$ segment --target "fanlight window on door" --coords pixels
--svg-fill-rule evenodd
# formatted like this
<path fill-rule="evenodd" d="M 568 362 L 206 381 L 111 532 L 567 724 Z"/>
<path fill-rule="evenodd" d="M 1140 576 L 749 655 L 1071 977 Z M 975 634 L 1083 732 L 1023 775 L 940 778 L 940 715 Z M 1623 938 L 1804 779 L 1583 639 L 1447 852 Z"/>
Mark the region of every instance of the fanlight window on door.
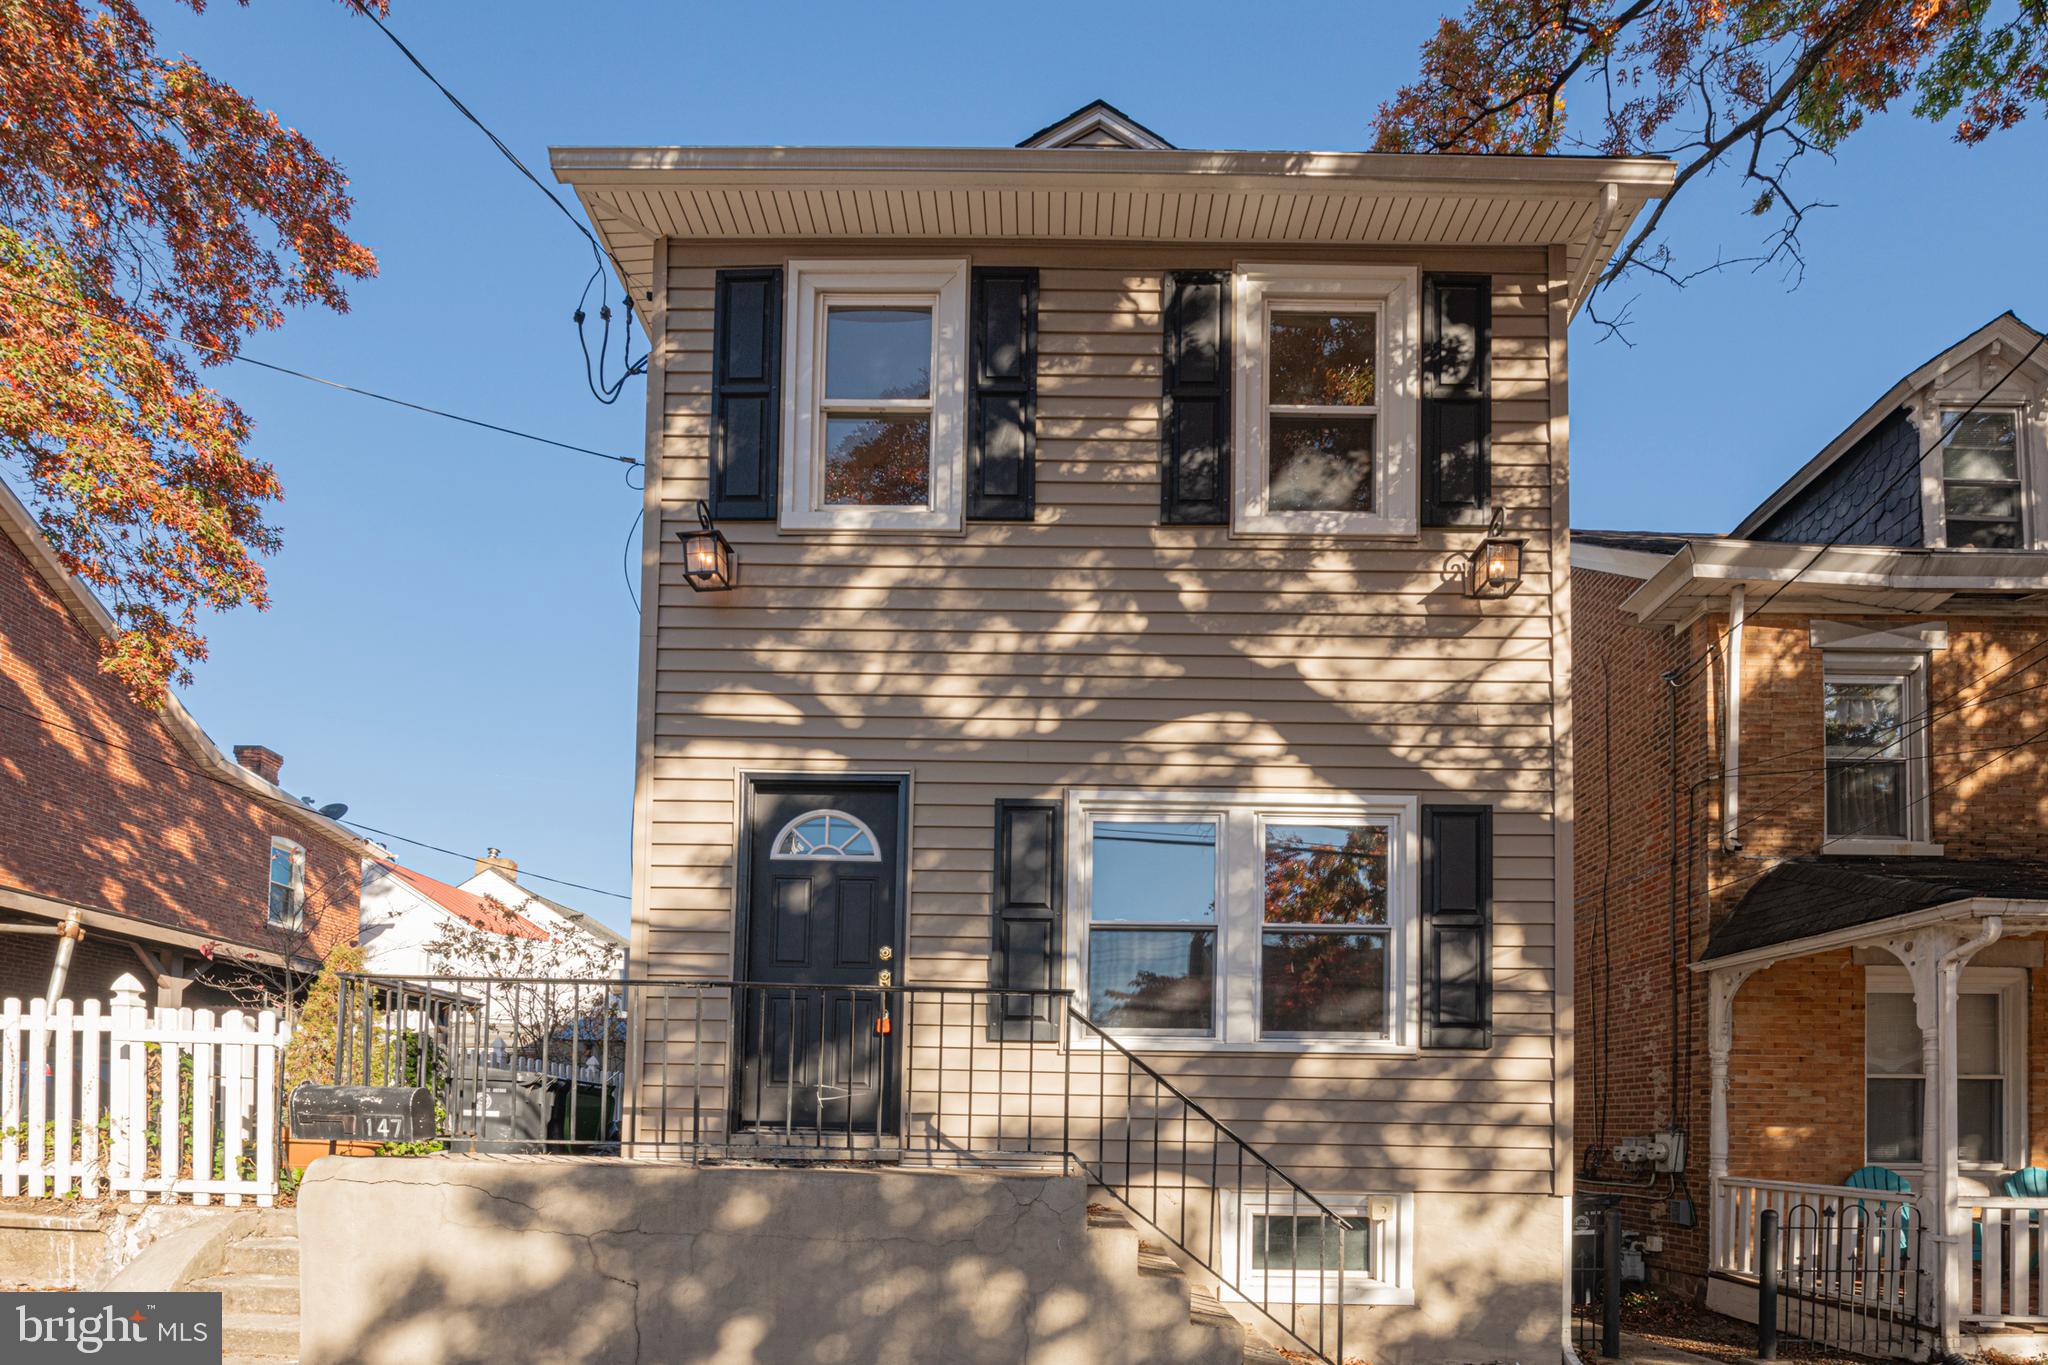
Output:
<path fill-rule="evenodd" d="M 869 828 L 857 818 L 835 811 L 818 811 L 799 816 L 784 827 L 773 843 L 771 857 L 778 859 L 840 860 L 879 861 L 878 843 Z"/>

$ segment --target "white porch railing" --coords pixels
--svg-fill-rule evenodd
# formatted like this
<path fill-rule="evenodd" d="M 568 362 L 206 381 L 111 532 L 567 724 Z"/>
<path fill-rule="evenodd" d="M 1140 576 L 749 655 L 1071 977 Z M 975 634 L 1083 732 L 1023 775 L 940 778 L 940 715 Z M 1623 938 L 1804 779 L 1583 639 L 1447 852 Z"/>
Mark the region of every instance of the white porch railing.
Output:
<path fill-rule="evenodd" d="M 2048 1246 L 2048 1231 L 2044 1231 L 2044 1219 L 2048 1219 L 2048 1199 L 1969 1197 L 1973 1209 L 1971 1251 L 1976 1263 L 1962 1317 L 1965 1324 L 2048 1324 Z"/>
<path fill-rule="evenodd" d="M 0 1197 L 95 1197 L 104 1189 L 139 1203 L 152 1193 L 168 1201 L 272 1203 L 278 1187 L 278 1120 L 280 1055 L 290 1033 L 268 1010 L 255 1016 L 186 1009 L 145 1010 L 139 991 L 119 991 L 108 1009 L 98 1001 L 60 1001 L 50 1010 L 43 1000 L 0 1002 Z"/>
<path fill-rule="evenodd" d="M 1761 1216 L 1766 1209 L 1777 1211 L 1781 1226 L 1791 1233 L 1785 1244 L 1789 1263 L 1781 1265 L 1781 1273 L 1798 1273 L 1802 1249 L 1810 1245 L 1819 1260 L 1818 1237 L 1872 1242 L 1872 1259 L 1897 1259 L 1883 1255 L 1873 1239 L 1901 1237 L 1917 1216 L 1910 1194 L 1847 1187 L 1738 1177 L 1717 1177 L 1713 1182 L 1710 1240 L 1711 1267 L 1714 1272 L 1753 1278 L 1758 1274 Z"/>

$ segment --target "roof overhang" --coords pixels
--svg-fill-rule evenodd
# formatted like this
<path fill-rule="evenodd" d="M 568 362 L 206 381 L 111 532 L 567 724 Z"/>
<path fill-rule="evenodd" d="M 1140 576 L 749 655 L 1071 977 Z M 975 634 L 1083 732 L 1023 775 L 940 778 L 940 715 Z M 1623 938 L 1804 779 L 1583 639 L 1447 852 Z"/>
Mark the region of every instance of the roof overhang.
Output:
<path fill-rule="evenodd" d="M 366 857 L 382 854 L 381 846 L 309 807 L 234 760 L 214 742 L 174 695 L 167 692 L 159 714 L 178 742 L 205 773 L 265 805 L 291 816 L 295 820 L 357 850 Z M 97 598 L 60 563 L 42 533 L 32 513 L 5 484 L 0 482 L 0 532 L 16 546 L 96 643 L 111 639 L 119 627 Z"/>
<path fill-rule="evenodd" d="M 1947 347 L 1901 379 L 1739 523 L 1730 535 L 1737 538 L 1751 535 L 1847 451 L 1921 389 L 1938 380 L 1945 370 L 1995 342 L 2013 346 L 2015 358 L 2031 348 L 2040 335 L 2009 310 L 1959 341 Z M 2048 356 L 2037 352 L 2032 365 L 2048 375 Z"/>
<path fill-rule="evenodd" d="M 1691 963 L 1689 968 L 1699 975 L 1727 970 L 1750 972 L 1779 962 L 1838 949 L 1872 944 L 1931 925 L 1998 918 L 2006 931 L 2037 932 L 2048 930 L 2048 900 L 1983 897 L 1966 898 L 1848 927 Z"/>
<path fill-rule="evenodd" d="M 2043 594 L 2036 609 L 2048 609 L 2048 551 L 1911 550 L 1844 545 L 1832 546 L 1730 539 L 1695 539 L 1667 558 L 1621 606 L 1644 624 L 1682 625 L 1723 600 L 1734 585 L 1774 590 L 1769 609 L 1800 612 L 1854 610 L 1915 614 L 1937 610 L 1959 593 Z M 1576 549 L 1573 564 L 1583 564 Z"/>
<path fill-rule="evenodd" d="M 1572 309 L 1577 308 L 1642 205 L 1670 189 L 1675 165 L 1661 158 L 1469 156 L 1342 152 L 1205 151 L 1134 147 L 958 148 L 559 147 L 549 154 L 557 180 L 570 184 L 626 276 L 632 298 L 642 303 L 651 288 L 652 248 L 657 240 L 978 240 L 1172 243 L 1566 247 Z"/>

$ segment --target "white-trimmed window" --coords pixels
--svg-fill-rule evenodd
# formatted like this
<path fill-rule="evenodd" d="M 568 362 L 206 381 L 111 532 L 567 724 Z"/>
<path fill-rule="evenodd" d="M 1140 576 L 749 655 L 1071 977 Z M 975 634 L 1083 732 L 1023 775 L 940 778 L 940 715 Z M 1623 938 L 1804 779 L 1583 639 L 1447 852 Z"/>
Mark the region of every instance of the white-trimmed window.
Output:
<path fill-rule="evenodd" d="M 1970 968 L 1963 972 L 1958 999 L 1956 1048 L 1958 1161 L 1966 1167 L 2003 1171 L 2025 1163 L 2025 1087 L 2026 973 L 2022 968 Z M 1903 968 L 1873 967 L 1866 970 L 1866 1163 L 1894 1168 L 1922 1166 L 1926 1083 L 1923 1047 L 1910 980 Z"/>
<path fill-rule="evenodd" d="M 897 261 L 793 261 L 789 263 L 784 426 L 790 459 L 781 484 L 781 526 L 792 529 L 959 530 L 964 503 L 967 267 L 965 260 Z"/>
<path fill-rule="evenodd" d="M 1945 544 L 1950 548 L 2027 549 L 2019 417 L 2018 411 L 1981 408 L 1966 415 L 1963 409 L 1942 412 L 1942 430 L 1948 433 L 1940 447 Z"/>
<path fill-rule="evenodd" d="M 1352 1226 L 1340 1231 L 1323 1210 L 1289 1191 L 1247 1191 L 1225 1191 L 1223 1214 L 1229 1233 L 1223 1252 L 1223 1279 L 1240 1287 L 1243 1298 L 1255 1303 L 1294 1304 L 1407 1304 L 1413 1302 L 1412 1195 L 1316 1195 L 1323 1207 Z"/>
<path fill-rule="evenodd" d="M 1154 1045 L 1286 1051 L 1405 1051 L 1413 1046 L 1415 987 L 1416 804 L 1413 798 L 1297 797 L 1244 793 L 1070 792 L 1069 980 L 1077 983 L 1077 1007 L 1104 1029 Z"/>
<path fill-rule="evenodd" d="M 1418 529 L 1419 277 L 1413 269 L 1363 266 L 1246 265 L 1236 271 L 1234 332 L 1236 353 L 1233 529 L 1245 533 L 1407 536 Z"/>
<path fill-rule="evenodd" d="M 267 923 L 279 926 L 296 926 L 302 919 L 305 890 L 305 869 L 306 851 L 302 845 L 282 837 L 274 837 L 270 842 L 267 912 Z"/>
<path fill-rule="evenodd" d="M 1925 842 L 1928 833 L 1924 656 L 1836 654 L 1825 655 L 1823 686 L 1823 727 L 1825 747 L 1825 835 L 1830 851 L 1854 851 L 1857 844 L 1895 852 L 1897 845 Z"/>

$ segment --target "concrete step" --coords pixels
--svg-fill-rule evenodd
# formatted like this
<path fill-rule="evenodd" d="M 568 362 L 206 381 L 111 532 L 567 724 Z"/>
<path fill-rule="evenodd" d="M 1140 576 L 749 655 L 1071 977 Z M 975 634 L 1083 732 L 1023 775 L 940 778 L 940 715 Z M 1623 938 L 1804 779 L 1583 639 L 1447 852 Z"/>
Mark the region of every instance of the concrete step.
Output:
<path fill-rule="evenodd" d="M 275 1314 L 291 1316 L 295 1321 L 300 1307 L 300 1284 L 297 1275 L 235 1273 L 199 1281 L 193 1287 L 201 1292 L 221 1292 L 223 1312 L 227 1314 Z"/>
<path fill-rule="evenodd" d="M 299 1322 L 296 1314 L 226 1312 L 223 1317 L 223 1357 L 280 1357 L 296 1359 L 299 1347 Z"/>
<path fill-rule="evenodd" d="M 1247 1333 L 1227 1312 L 1197 1312 L 1183 1268 L 1158 1245 L 1145 1241 L 1121 1211 L 1106 1205 L 1091 1204 L 1088 1211 L 1088 1234 L 1095 1263 L 1116 1281 L 1119 1307 L 1127 1322 L 1154 1337 L 1160 1348 L 1159 1360 L 1182 1365 L 1241 1365 Z"/>
<path fill-rule="evenodd" d="M 299 1272 L 298 1243 L 296 1237 L 256 1236 L 230 1243 L 224 1254 L 223 1271 L 231 1275 L 265 1275 L 288 1276 L 295 1280 Z"/>

